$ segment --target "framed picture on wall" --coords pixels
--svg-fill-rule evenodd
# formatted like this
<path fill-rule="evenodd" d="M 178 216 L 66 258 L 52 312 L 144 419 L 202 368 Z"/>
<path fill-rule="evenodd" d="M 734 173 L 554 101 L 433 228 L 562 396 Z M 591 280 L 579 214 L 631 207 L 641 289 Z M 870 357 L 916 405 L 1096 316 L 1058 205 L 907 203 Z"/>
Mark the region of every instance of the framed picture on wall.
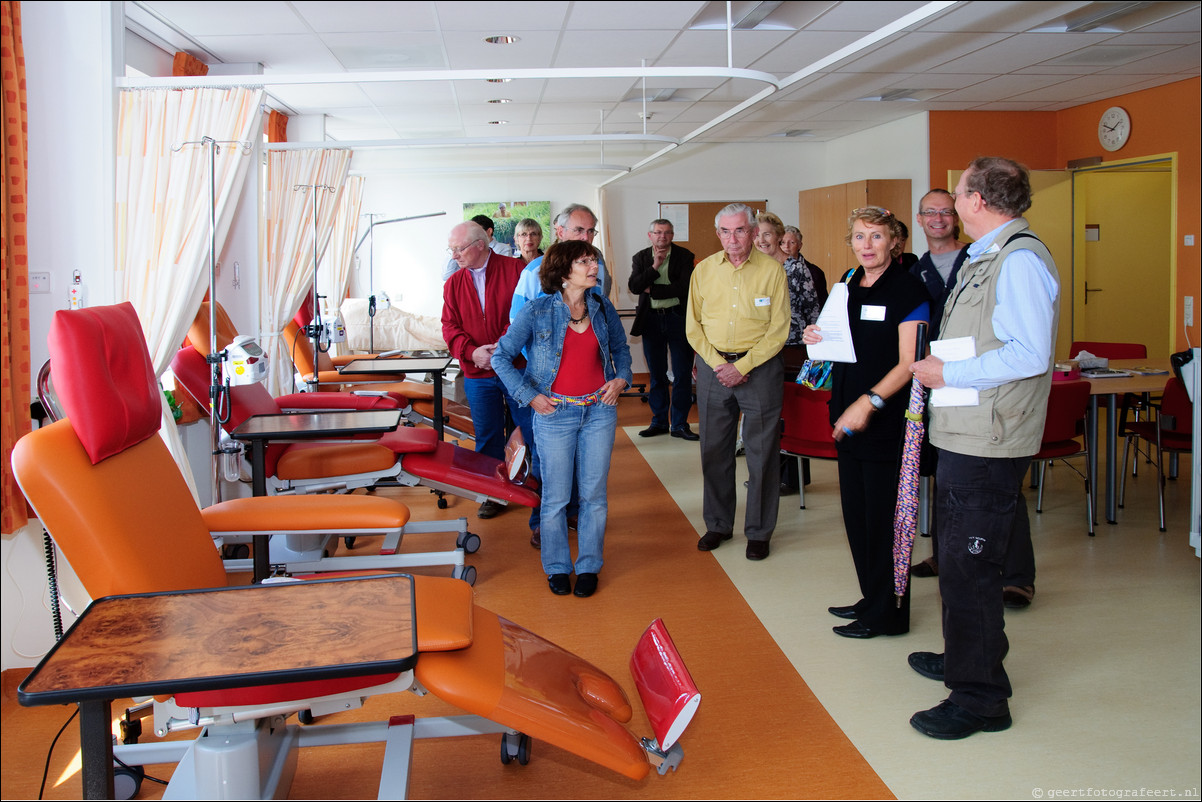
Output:
<path fill-rule="evenodd" d="M 538 222 L 544 234 L 539 248 L 544 251 L 550 243 L 553 232 L 551 225 L 550 201 L 502 201 L 498 202 L 476 202 L 463 204 L 463 219 L 467 221 L 478 215 L 488 216 L 494 223 L 493 239 L 518 249 L 514 236 L 518 222 L 526 218 L 530 218 Z"/>

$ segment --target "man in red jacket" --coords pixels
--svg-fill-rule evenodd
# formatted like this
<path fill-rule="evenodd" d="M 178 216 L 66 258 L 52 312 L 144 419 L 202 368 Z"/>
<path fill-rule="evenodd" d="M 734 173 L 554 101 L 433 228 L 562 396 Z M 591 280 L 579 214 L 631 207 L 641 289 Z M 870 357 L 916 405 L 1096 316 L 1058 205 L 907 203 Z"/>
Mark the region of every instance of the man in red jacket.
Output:
<path fill-rule="evenodd" d="M 524 265 L 521 260 L 497 254 L 488 248 L 489 236 L 481 226 L 471 221 L 459 224 L 450 231 L 447 250 L 460 267 L 444 284 L 444 304 L 442 314 L 443 336 L 452 355 L 458 359 L 465 378 L 464 388 L 475 431 L 476 451 L 503 460 L 507 426 L 507 409 L 515 424 L 522 425 L 521 416 L 529 414 L 529 408 L 522 408 L 510 397 L 501 381 L 491 368 L 490 359 L 499 339 L 509 325 L 509 311 L 516 285 Z M 500 511 L 501 505 L 486 499 L 477 511 L 480 518 L 491 518 Z"/>

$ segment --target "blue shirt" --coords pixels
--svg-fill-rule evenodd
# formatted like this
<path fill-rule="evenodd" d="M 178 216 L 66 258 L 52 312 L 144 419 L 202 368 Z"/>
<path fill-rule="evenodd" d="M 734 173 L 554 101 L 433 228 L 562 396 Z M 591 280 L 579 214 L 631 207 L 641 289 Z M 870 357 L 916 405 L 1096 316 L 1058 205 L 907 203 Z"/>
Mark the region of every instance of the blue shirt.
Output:
<path fill-rule="evenodd" d="M 1053 322 L 1059 295 L 1059 283 L 1033 251 L 1021 249 L 1011 253 L 1000 270 L 996 286 L 996 304 L 991 320 L 994 333 L 1003 346 L 973 358 L 944 363 L 943 381 L 950 386 L 982 390 L 1045 373 L 1051 359 L 1054 342 Z M 1006 222 L 967 247 L 969 264 L 987 252 L 1000 250 L 994 239 Z"/>

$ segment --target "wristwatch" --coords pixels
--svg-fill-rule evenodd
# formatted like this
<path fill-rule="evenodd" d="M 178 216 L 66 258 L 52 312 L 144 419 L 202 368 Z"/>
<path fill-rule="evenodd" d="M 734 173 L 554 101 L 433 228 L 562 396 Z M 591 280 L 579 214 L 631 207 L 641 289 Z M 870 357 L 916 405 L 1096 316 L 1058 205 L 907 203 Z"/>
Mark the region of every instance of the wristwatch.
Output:
<path fill-rule="evenodd" d="M 869 391 L 867 394 L 868 399 L 875 410 L 883 410 L 886 405 L 885 399 L 875 392 Z"/>

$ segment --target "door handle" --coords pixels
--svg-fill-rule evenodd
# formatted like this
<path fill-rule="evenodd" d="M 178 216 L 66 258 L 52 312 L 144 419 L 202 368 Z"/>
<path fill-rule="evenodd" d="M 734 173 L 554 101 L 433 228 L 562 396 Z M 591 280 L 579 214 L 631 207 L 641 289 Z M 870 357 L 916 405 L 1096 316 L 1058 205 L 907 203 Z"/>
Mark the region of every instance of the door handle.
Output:
<path fill-rule="evenodd" d="M 1091 289 L 1088 287 L 1088 283 L 1086 280 L 1085 285 L 1085 294 L 1084 305 L 1088 305 L 1089 293 L 1094 292 L 1100 292 L 1104 290 L 1100 289 Z"/>

